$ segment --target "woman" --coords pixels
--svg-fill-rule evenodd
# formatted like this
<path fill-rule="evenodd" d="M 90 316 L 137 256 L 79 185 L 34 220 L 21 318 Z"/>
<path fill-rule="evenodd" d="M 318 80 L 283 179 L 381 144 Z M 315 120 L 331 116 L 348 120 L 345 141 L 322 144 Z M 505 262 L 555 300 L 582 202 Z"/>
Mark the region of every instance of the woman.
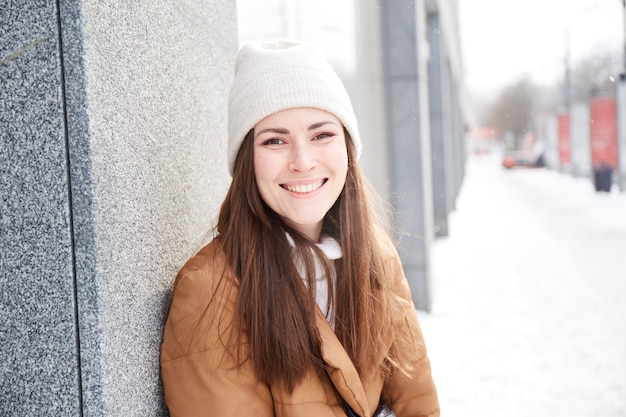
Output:
<path fill-rule="evenodd" d="M 398 416 L 439 416 L 439 405 L 422 336 L 401 263 L 391 241 L 374 219 L 357 163 L 361 142 L 351 102 L 342 84 L 315 45 L 286 42 L 247 44 L 236 57 L 235 78 L 230 92 L 228 162 L 233 179 L 219 215 L 216 238 L 185 264 L 177 277 L 162 346 L 161 365 L 165 397 L 171 416 L 362 416 L 380 415 L 382 403 Z"/>

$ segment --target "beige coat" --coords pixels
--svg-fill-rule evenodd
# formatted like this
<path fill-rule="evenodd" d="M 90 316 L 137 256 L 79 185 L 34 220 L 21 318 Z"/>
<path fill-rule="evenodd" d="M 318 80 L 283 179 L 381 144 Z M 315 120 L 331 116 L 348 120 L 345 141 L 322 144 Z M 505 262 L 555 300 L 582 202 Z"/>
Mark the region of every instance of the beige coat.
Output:
<path fill-rule="evenodd" d="M 290 394 L 257 381 L 249 361 L 239 368 L 224 346 L 233 316 L 236 300 L 236 280 L 231 269 L 225 267 L 226 261 L 220 242 L 215 240 L 205 247 L 182 268 L 175 282 L 172 302 L 165 329 L 161 352 L 161 369 L 166 403 L 172 417 L 226 416 L 267 417 L 344 417 L 345 413 L 338 392 L 361 417 L 370 417 L 377 407 L 381 394 L 398 417 L 439 416 L 439 405 L 428 358 L 407 283 L 395 249 L 390 250 L 389 264 L 391 276 L 395 277 L 394 287 L 398 295 L 394 315 L 394 326 L 410 326 L 420 341 L 421 366 L 409 379 L 399 374 L 384 380 L 379 371 L 380 361 L 359 375 L 345 350 L 319 308 L 317 312 L 317 323 L 321 337 L 323 357 L 329 368 L 328 374 L 312 366 L 309 372 Z M 390 346 L 394 335 L 394 329 L 382 329 Z M 223 273 L 226 284 L 217 288 L 217 283 Z M 214 293 L 214 299 L 207 311 L 207 303 Z"/>

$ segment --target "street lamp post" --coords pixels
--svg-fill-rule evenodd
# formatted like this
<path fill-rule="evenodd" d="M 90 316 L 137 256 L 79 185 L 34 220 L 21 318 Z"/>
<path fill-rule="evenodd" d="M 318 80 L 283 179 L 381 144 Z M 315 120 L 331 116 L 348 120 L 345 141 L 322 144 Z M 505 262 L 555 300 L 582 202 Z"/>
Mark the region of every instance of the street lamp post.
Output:
<path fill-rule="evenodd" d="M 624 21 L 623 25 L 624 37 L 623 43 L 624 42 L 623 62 L 624 66 L 623 67 L 623 71 L 621 75 L 622 80 L 626 79 L 626 0 L 622 0 L 624 12 Z"/>
<path fill-rule="evenodd" d="M 617 181 L 619 188 L 622 192 L 626 192 L 626 106 L 626 0 L 622 0 L 624 11 L 624 66 L 621 74 L 620 75 L 620 80 L 617 84 L 617 88 L 616 92 L 617 98 L 617 119 L 618 141 L 617 147 L 618 156 Z"/>

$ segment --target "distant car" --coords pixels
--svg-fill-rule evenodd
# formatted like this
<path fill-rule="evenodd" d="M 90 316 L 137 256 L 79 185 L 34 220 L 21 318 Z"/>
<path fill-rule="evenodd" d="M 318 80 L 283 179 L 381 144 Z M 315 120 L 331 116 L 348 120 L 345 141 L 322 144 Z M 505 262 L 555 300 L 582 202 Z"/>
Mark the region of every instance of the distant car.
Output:
<path fill-rule="evenodd" d="M 516 167 L 539 168 L 544 167 L 545 165 L 543 154 L 537 155 L 532 154 L 525 152 L 517 151 L 508 153 L 503 157 L 502 164 L 503 168 L 510 169 Z"/>

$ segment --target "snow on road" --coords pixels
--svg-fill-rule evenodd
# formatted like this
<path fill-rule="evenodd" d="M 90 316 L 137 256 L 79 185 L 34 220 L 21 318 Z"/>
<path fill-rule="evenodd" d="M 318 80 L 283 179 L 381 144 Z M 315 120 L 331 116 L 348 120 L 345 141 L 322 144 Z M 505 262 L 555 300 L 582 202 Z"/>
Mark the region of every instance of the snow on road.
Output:
<path fill-rule="evenodd" d="M 572 177 L 543 169 L 502 170 L 496 158 L 469 159 L 467 173 L 455 210 L 450 216 L 450 235 L 434 242 L 432 250 L 433 309 L 430 314 L 420 314 L 442 406 L 442 416 L 449 417 L 558 417 L 585 416 L 626 417 L 626 195 L 614 189 L 612 193 L 596 193 L 588 179 Z"/>

